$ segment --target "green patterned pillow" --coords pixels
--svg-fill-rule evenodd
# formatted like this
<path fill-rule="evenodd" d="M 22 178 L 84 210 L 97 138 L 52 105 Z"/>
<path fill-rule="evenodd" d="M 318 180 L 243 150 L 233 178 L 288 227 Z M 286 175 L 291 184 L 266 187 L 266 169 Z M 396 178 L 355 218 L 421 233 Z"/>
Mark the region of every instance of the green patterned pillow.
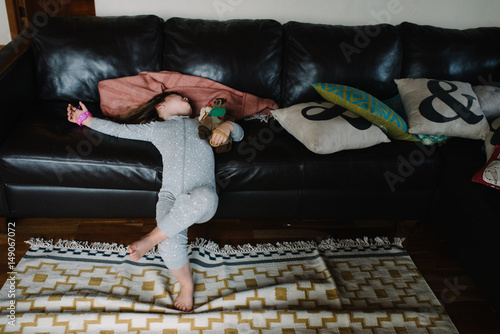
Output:
<path fill-rule="evenodd" d="M 361 116 L 382 128 L 390 138 L 402 140 L 415 141 L 419 141 L 418 137 L 409 133 L 407 124 L 402 117 L 378 99 L 369 94 L 358 89 L 343 85 L 324 83 L 314 83 L 313 86 L 320 95 L 326 100 L 343 107 Z"/>

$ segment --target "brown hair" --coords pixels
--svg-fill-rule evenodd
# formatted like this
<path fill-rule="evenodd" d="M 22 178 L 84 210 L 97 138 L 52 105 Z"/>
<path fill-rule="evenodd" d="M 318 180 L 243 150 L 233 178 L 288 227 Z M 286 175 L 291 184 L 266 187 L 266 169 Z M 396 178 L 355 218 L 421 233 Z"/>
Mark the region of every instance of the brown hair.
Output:
<path fill-rule="evenodd" d="M 119 123 L 126 124 L 141 124 L 148 123 L 154 121 L 164 121 L 159 116 L 157 111 L 156 106 L 164 101 L 167 96 L 175 94 L 176 95 L 181 95 L 175 92 L 163 92 L 156 95 L 148 101 L 141 105 L 129 108 L 125 114 L 117 116 L 114 120 Z"/>

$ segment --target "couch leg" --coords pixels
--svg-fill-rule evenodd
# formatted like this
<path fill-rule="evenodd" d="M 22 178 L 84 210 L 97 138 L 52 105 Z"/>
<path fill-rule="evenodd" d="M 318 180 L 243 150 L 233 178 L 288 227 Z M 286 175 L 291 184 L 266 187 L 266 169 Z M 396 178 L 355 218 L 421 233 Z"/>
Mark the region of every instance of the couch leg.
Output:
<path fill-rule="evenodd" d="M 415 227 L 416 226 L 418 221 L 414 220 L 405 220 L 401 221 L 397 221 L 397 230 L 396 235 L 399 237 L 408 237 Z"/>

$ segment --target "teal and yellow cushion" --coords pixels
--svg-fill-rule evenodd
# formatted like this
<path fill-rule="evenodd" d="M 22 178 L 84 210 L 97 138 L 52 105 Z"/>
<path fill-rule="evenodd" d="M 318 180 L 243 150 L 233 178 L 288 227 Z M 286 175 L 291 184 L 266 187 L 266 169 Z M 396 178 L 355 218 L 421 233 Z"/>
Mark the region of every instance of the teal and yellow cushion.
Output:
<path fill-rule="evenodd" d="M 313 86 L 320 95 L 326 100 L 343 107 L 370 121 L 385 130 L 388 136 L 393 139 L 413 141 L 419 141 L 418 137 L 409 133 L 407 124 L 403 118 L 381 101 L 367 93 L 355 88 L 343 85 L 327 83 L 314 83 Z"/>

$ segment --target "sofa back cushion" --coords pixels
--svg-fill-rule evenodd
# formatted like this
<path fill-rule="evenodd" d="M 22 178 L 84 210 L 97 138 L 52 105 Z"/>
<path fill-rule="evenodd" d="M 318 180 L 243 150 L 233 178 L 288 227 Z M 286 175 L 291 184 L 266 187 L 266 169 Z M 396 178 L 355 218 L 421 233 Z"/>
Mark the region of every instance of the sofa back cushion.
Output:
<path fill-rule="evenodd" d="M 152 16 L 113 17 L 52 17 L 34 36 L 33 44 L 37 66 L 37 83 L 39 99 L 46 100 L 99 102 L 98 82 L 105 79 L 134 75 L 145 70 L 159 70 L 161 64 L 162 30 L 164 22 L 160 17 Z"/>
<path fill-rule="evenodd" d="M 366 26 L 343 26 L 288 22 L 285 26 L 285 51 L 284 106 L 305 102 L 321 100 L 321 96 L 312 88 L 312 83 L 323 82 L 346 85 L 360 89 L 375 96 L 380 99 L 386 99 L 398 94 L 394 79 L 400 75 L 401 61 L 401 43 L 396 27 L 385 24 Z"/>
<path fill-rule="evenodd" d="M 405 22 L 398 26 L 402 37 L 404 57 L 401 78 L 423 78 L 469 82 L 473 85 L 492 85 L 500 80 L 500 28 L 494 27 L 488 27 L 460 30 L 421 25 Z"/>
<path fill-rule="evenodd" d="M 179 72 L 186 74 L 208 78 L 240 91 L 249 93 L 264 98 L 270 98 L 280 104 L 282 60 L 283 47 L 282 40 L 282 27 L 280 23 L 272 20 L 241 20 L 219 21 L 195 19 L 171 18 L 165 24 L 165 40 L 163 70 Z"/>

